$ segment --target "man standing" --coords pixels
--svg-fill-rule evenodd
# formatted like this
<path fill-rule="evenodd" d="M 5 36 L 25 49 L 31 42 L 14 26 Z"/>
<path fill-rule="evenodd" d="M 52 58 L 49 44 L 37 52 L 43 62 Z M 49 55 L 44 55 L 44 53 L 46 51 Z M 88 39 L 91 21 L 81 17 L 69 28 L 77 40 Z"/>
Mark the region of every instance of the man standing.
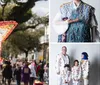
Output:
<path fill-rule="evenodd" d="M 62 47 L 62 52 L 61 53 L 57 55 L 56 64 L 56 70 L 58 78 L 58 82 L 57 80 L 58 85 L 67 85 L 63 83 L 66 83 L 62 81 L 64 81 L 63 76 L 65 69 L 64 70 L 65 65 L 69 65 L 70 64 L 69 60 L 69 56 L 67 54 L 67 47 L 65 46 Z M 66 71 L 66 73 L 67 73 L 67 72 Z M 69 82 L 68 81 L 68 83 L 69 83 Z"/>

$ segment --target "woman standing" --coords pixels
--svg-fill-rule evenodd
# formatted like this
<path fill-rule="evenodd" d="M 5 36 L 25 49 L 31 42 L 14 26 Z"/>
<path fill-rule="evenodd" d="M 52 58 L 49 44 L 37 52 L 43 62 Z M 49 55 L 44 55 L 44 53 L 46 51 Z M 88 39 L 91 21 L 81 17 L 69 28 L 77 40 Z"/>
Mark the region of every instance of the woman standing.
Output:
<path fill-rule="evenodd" d="M 60 6 L 61 21 L 57 19 L 56 18 L 54 22 L 61 24 L 62 24 L 62 22 L 67 24 L 69 25 L 68 28 L 65 33 L 58 36 L 58 42 L 91 42 L 92 40 L 91 30 L 97 28 L 97 23 L 96 18 L 94 12 L 95 10 L 96 9 L 91 6 L 87 4 L 80 0 L 72 0 L 71 2 L 67 3 L 64 4 Z"/>
<path fill-rule="evenodd" d="M 89 67 L 88 54 L 85 52 L 83 52 L 82 55 L 81 65 L 82 71 L 82 76 L 84 83 L 84 85 L 89 85 L 89 80 L 88 82 L 89 78 Z"/>
<path fill-rule="evenodd" d="M 24 85 L 28 85 L 30 77 L 30 72 L 31 74 L 30 68 L 28 66 L 28 62 L 25 62 L 25 66 L 23 67 L 22 74 L 22 79 L 24 83 Z"/>

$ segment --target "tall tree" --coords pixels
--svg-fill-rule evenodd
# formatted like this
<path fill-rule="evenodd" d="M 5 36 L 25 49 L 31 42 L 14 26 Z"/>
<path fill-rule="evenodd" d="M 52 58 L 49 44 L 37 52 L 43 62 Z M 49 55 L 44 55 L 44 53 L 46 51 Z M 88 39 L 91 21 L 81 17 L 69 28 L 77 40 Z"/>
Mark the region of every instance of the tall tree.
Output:
<path fill-rule="evenodd" d="M 25 53 L 27 59 L 27 57 L 29 52 L 33 51 L 35 47 L 36 48 L 37 48 L 38 51 L 42 50 L 41 49 L 41 45 L 39 40 L 40 38 L 44 33 L 44 31 L 43 30 L 33 31 L 30 32 L 30 30 L 25 30 L 27 31 L 20 31 L 13 33 L 14 34 L 10 36 L 7 40 L 7 41 L 4 42 L 3 49 L 4 47 L 3 51 L 4 53 L 4 50 L 8 52 L 6 53 L 13 54 L 14 55 L 15 53 L 15 56 L 21 53 Z"/>

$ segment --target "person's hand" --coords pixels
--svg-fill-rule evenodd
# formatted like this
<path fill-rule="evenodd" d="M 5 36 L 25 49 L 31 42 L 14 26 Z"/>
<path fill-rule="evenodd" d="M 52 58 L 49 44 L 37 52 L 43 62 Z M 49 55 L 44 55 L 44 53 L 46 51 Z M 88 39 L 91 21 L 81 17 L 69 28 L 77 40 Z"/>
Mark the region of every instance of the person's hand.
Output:
<path fill-rule="evenodd" d="M 67 18 L 66 23 L 70 24 L 71 23 L 78 22 L 80 20 L 78 19 L 73 19 L 75 20 L 69 19 L 68 20 Z"/>
<path fill-rule="evenodd" d="M 68 22 L 67 20 L 68 24 L 72 23 L 73 20 L 69 19 L 68 18 Z"/>
<path fill-rule="evenodd" d="M 70 24 L 71 19 L 67 19 L 66 21 L 65 19 L 65 23 Z"/>
<path fill-rule="evenodd" d="M 65 83 L 69 83 L 66 81 L 65 79 Z"/>

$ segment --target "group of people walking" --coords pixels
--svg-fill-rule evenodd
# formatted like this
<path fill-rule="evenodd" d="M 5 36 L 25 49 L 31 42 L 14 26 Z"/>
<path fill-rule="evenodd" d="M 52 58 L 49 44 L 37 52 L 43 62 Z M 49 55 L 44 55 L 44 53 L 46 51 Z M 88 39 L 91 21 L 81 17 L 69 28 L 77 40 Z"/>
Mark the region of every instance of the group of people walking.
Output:
<path fill-rule="evenodd" d="M 4 83 L 6 85 L 11 85 L 11 81 L 13 80 L 14 82 L 16 79 L 16 85 L 21 85 L 21 81 L 22 83 L 23 81 L 24 85 L 33 85 L 35 80 L 39 80 L 43 82 L 44 80 L 44 73 L 45 75 L 48 69 L 46 68 L 48 68 L 47 64 L 40 61 L 38 65 L 36 62 L 37 61 L 32 60 L 31 62 L 27 62 L 27 60 L 24 60 L 26 61 L 19 63 L 21 62 L 15 62 L 17 63 L 13 65 L 12 66 L 11 61 L 7 60 L 8 61 L 4 61 L 2 72 L 2 83 Z M 8 82 L 8 84 L 5 83 Z M 44 71 L 41 71 L 42 70 Z"/>
<path fill-rule="evenodd" d="M 81 85 L 82 81 L 83 81 L 83 84 L 82 85 L 90 85 L 89 84 L 89 80 L 88 82 L 89 78 L 89 65 L 88 54 L 86 52 L 82 52 L 81 61 L 79 62 L 78 60 L 74 60 L 73 65 L 71 68 L 70 62 L 70 58 L 67 54 L 67 47 L 65 46 L 62 47 L 62 52 L 59 54 L 58 55 L 56 61 L 56 70 L 58 79 L 57 82 L 58 84 L 56 85 Z"/>

